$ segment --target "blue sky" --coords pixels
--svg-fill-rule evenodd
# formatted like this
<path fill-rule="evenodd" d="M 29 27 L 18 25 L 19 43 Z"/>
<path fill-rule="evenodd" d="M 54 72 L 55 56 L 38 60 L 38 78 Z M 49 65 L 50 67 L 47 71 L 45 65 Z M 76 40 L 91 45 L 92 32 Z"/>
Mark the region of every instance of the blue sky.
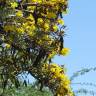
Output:
<path fill-rule="evenodd" d="M 74 72 L 75 71 L 81 68 L 88 67 L 90 67 L 95 66 L 96 62 L 95 63 L 96 57 L 96 43 L 95 45 L 96 39 L 96 12 L 94 11 L 96 8 L 96 0 L 92 0 L 88 2 L 88 0 L 68 0 L 70 1 L 69 4 L 69 13 L 65 16 L 64 17 L 65 24 L 67 25 L 66 31 L 67 35 L 65 38 L 65 47 L 67 47 L 71 49 L 71 51 L 69 55 L 70 56 L 64 57 L 57 57 L 55 58 L 55 62 L 56 62 L 60 64 L 66 64 L 69 69 L 70 70 Z"/>
<path fill-rule="evenodd" d="M 56 56 L 54 60 L 56 63 L 61 64 L 65 64 L 66 66 L 68 75 L 70 76 L 75 72 L 83 68 L 87 68 L 94 67 L 96 66 L 96 10 L 95 12 L 96 6 L 96 0 L 69 0 L 69 13 L 66 15 L 64 17 L 65 24 L 67 25 L 67 29 L 66 30 L 67 36 L 65 38 L 65 47 L 67 47 L 71 49 L 69 56 L 65 57 L 60 57 Z M 95 72 L 91 72 L 87 74 L 86 75 L 75 78 L 74 82 L 91 82 L 96 83 L 96 79 L 95 74 L 96 74 Z M 76 86 L 77 88 L 79 87 L 77 86 Z"/>

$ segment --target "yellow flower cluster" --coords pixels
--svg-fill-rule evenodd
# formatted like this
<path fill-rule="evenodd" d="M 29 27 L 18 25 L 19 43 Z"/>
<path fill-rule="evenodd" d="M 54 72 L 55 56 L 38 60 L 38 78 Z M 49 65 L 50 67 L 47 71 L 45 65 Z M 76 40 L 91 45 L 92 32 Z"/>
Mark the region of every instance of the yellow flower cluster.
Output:
<path fill-rule="evenodd" d="M 7 32 L 11 31 L 9 32 L 13 32 L 15 30 L 15 26 L 13 25 L 5 25 L 4 28 L 5 31 Z"/>
<path fill-rule="evenodd" d="M 36 3 L 42 4 L 42 3 L 46 4 L 45 3 L 49 4 L 53 3 L 51 4 L 62 3 L 60 2 L 65 3 L 67 3 L 67 0 L 30 0 L 31 2 Z"/>
<path fill-rule="evenodd" d="M 41 34 L 47 35 L 46 34 L 50 35 L 52 31 L 52 35 L 54 32 L 57 36 L 58 35 L 57 32 L 59 32 L 59 28 L 58 25 L 64 25 L 64 21 L 62 20 L 60 16 L 62 15 L 62 13 L 66 11 L 67 7 L 65 9 L 65 6 L 69 5 L 67 4 L 68 0 L 28 0 L 29 5 L 30 4 L 34 4 L 26 7 L 28 8 L 23 10 L 21 9 L 23 8 L 16 9 L 15 15 L 16 17 L 16 21 L 14 20 L 16 25 L 14 25 L 14 28 L 8 24 L 7 26 L 4 26 L 4 28 L 8 33 L 8 29 L 9 30 L 16 33 L 17 31 L 19 35 L 20 34 L 26 34 L 35 38 L 36 36 L 35 32 L 39 31 L 43 32 Z M 50 40 L 50 36 L 44 36 L 42 37 L 46 37 L 47 40 L 43 40 L 41 35 L 41 37 L 37 38 L 36 40 L 37 44 L 41 45 L 45 44 L 47 48 L 47 45 L 51 45 L 52 41 L 52 37 Z M 10 3 L 10 7 L 14 9 L 17 7 L 18 7 L 18 2 L 13 1 L 11 2 Z M 22 5 L 26 3 L 26 1 L 24 1 L 23 0 Z M 37 9 L 37 12 L 34 16 L 33 14 Z M 21 22 L 18 21 L 21 20 Z M 49 37 L 49 41 L 48 39 Z M 28 12 L 30 13 L 27 13 Z M 38 29 L 40 30 L 37 30 Z"/>
<path fill-rule="evenodd" d="M 42 68 L 42 72 L 41 73 L 46 76 L 42 76 L 46 78 L 47 75 L 49 79 L 48 84 L 49 87 L 52 87 L 52 90 L 54 90 L 56 95 L 57 96 L 73 96 L 72 89 L 71 91 L 70 85 L 70 81 L 67 76 L 66 76 L 64 72 L 64 68 L 61 67 L 56 64 L 52 64 L 48 65 L 49 64 L 44 64 Z M 52 85 L 54 85 L 54 89 L 53 89 Z"/>
<path fill-rule="evenodd" d="M 32 3 L 40 5 L 40 3 L 42 7 L 38 8 L 38 15 L 40 11 L 41 16 L 39 16 L 41 17 L 36 19 L 38 19 L 37 22 L 39 28 L 42 28 L 40 30 L 44 32 L 50 32 L 50 30 L 54 32 L 56 32 L 58 29 L 58 24 L 63 25 L 64 25 L 64 21 L 61 19 L 59 18 L 58 20 L 59 15 L 61 15 L 61 13 L 65 12 L 67 8 L 67 6 L 65 9 L 65 6 L 69 5 L 67 4 L 68 0 L 31 0 L 30 3 Z M 28 6 L 28 11 L 33 12 L 34 12 L 34 11 L 36 8 L 36 6 Z M 55 23 L 54 20 L 52 22 L 52 18 L 53 19 L 55 19 Z M 59 14 L 59 10 L 61 8 L 60 12 Z M 48 18 L 49 20 L 47 23 Z"/>
<path fill-rule="evenodd" d="M 12 2 L 11 5 L 12 8 L 14 8 L 18 6 L 19 5 L 15 2 Z"/>
<path fill-rule="evenodd" d="M 23 17 L 23 12 L 19 10 L 19 11 L 16 12 L 16 16 L 21 17 Z"/>
<path fill-rule="evenodd" d="M 60 53 L 61 55 L 65 56 L 69 54 L 70 50 L 69 48 L 63 48 Z"/>

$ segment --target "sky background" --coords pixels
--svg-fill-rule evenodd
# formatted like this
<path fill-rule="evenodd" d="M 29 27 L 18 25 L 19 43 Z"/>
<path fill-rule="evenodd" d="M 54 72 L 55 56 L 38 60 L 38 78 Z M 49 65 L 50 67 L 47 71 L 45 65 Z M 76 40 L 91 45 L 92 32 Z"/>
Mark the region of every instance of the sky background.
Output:
<path fill-rule="evenodd" d="M 70 48 L 71 51 L 69 55 L 65 57 L 60 56 L 56 56 L 53 61 L 57 63 L 58 64 L 65 64 L 65 66 L 67 69 L 67 73 L 69 77 L 75 72 L 82 69 L 83 68 L 88 68 L 95 67 L 96 65 L 96 10 L 96 0 L 69 0 L 69 12 L 68 14 L 64 16 L 64 21 L 66 26 L 67 24 L 66 32 L 67 36 L 63 39 L 65 40 L 64 46 Z M 77 83 L 80 82 L 87 82 L 96 83 L 96 72 L 89 72 L 82 76 L 75 78 L 73 82 Z M 76 85 L 72 85 L 72 86 L 74 90 L 78 89 L 77 90 L 81 88 L 85 88 L 89 90 L 94 90 L 95 92 L 96 88 L 95 87 L 85 86 Z M 84 94 L 82 95 L 81 94 L 77 96 L 85 96 Z M 35 81 L 31 78 L 30 76 L 30 80 Z M 90 95 L 85 95 L 88 96 L 92 96 Z M 94 95 L 95 96 L 96 94 Z"/>
<path fill-rule="evenodd" d="M 69 0 L 69 13 L 66 15 L 64 17 L 65 24 L 67 25 L 66 31 L 67 35 L 65 38 L 65 47 L 67 47 L 71 49 L 69 56 L 65 57 L 60 57 L 56 56 L 54 60 L 54 62 L 58 63 L 59 64 L 65 64 L 65 65 L 67 69 L 67 73 L 70 77 L 75 72 L 82 69 L 83 68 L 88 68 L 95 67 L 96 65 L 96 0 Z M 83 76 L 79 76 L 78 78 L 75 78 L 73 82 L 87 82 L 96 83 L 96 72 L 90 72 Z M 73 86 L 75 89 L 82 88 L 82 87 L 85 88 L 85 86 L 73 85 Z M 96 88 L 91 87 L 87 86 L 86 88 L 89 90 L 93 90 L 92 89 L 96 90 Z M 86 96 L 90 96 L 92 95 L 88 95 Z M 82 96 L 84 96 L 83 94 Z"/>

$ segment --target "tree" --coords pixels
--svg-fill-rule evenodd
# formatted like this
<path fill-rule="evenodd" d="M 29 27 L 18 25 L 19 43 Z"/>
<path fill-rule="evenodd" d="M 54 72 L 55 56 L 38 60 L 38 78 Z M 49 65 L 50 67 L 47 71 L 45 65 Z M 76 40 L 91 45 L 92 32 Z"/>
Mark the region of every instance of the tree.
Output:
<path fill-rule="evenodd" d="M 68 48 L 64 48 L 63 43 L 64 45 L 63 35 L 64 37 L 65 32 L 64 30 L 66 26 L 65 26 L 63 21 L 62 18 L 63 18 L 62 14 L 67 12 L 66 11 L 68 6 L 68 1 L 66 0 L 0 0 L 0 68 L 1 80 L 3 88 L 4 89 L 5 89 L 7 84 L 8 84 L 8 80 L 9 80 L 18 88 L 20 84 L 17 76 L 21 73 L 25 71 L 26 71 L 36 78 L 41 84 L 40 90 L 42 90 L 42 87 L 45 86 L 49 87 L 52 92 L 53 92 L 54 96 L 63 96 L 67 95 L 69 96 L 73 96 L 72 89 L 71 91 L 70 85 L 70 81 L 66 75 L 63 69 L 63 68 L 58 65 L 53 63 L 51 59 L 56 55 L 67 55 L 69 50 Z"/>
<path fill-rule="evenodd" d="M 74 93 L 77 96 L 83 94 L 83 95 L 89 95 L 89 94 L 93 96 L 95 96 L 96 93 L 94 89 L 96 87 L 96 84 L 92 82 L 85 82 L 85 81 L 82 82 L 82 81 L 81 82 L 74 82 L 74 79 L 76 79 L 77 77 L 82 76 L 88 74 L 89 72 L 95 72 L 96 71 L 96 67 L 91 67 L 91 68 L 83 68 L 80 70 L 74 73 L 73 75 L 70 77 L 70 80 L 71 80 L 71 84 L 73 87 L 74 85 L 79 85 L 78 89 L 74 89 Z M 86 87 L 83 86 L 86 86 Z M 85 77 L 84 77 L 85 78 Z M 86 88 L 87 87 L 87 88 Z M 91 89 L 92 88 L 92 89 Z"/>

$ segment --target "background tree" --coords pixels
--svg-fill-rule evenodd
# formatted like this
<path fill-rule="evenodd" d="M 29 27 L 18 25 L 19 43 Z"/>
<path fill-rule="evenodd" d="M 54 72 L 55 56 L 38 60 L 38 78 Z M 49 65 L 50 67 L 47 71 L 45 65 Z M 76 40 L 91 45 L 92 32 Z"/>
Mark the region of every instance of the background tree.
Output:
<path fill-rule="evenodd" d="M 95 72 L 96 71 L 96 67 L 92 67 L 90 68 L 83 68 L 80 70 L 76 72 L 70 77 L 71 83 L 72 88 L 74 88 L 74 85 L 79 87 L 77 88 L 79 89 L 75 88 L 77 89 L 73 89 L 74 91 L 75 96 L 78 96 L 82 94 L 84 95 L 88 95 L 89 96 L 89 95 L 94 96 L 96 95 L 96 93 L 94 89 L 96 86 L 96 84 L 94 82 L 90 82 L 86 81 L 88 82 L 85 81 L 81 82 L 83 81 L 78 82 L 77 80 L 77 82 L 73 80 L 80 76 L 84 76 L 85 79 L 87 77 L 83 75 L 86 75 L 90 72 Z M 78 85 L 79 85 L 80 86 L 78 86 Z M 92 89 L 91 90 L 91 88 L 92 88 Z"/>

